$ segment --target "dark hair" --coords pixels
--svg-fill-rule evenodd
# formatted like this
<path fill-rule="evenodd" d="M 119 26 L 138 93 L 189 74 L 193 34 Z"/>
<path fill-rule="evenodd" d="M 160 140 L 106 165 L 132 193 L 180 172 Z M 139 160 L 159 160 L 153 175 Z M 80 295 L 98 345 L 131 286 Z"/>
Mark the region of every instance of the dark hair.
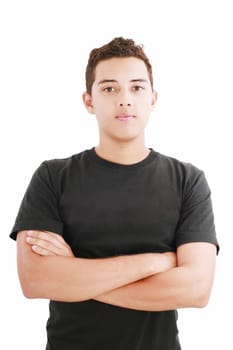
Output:
<path fill-rule="evenodd" d="M 119 58 L 126 57 L 133 57 L 141 59 L 145 64 L 147 68 L 152 88 L 153 90 L 153 82 L 152 67 L 150 63 L 148 58 L 144 52 L 143 45 L 136 45 L 132 39 L 125 39 L 122 37 L 117 37 L 102 47 L 93 49 L 90 53 L 88 63 L 86 69 L 86 90 L 91 96 L 91 91 L 93 83 L 95 79 L 95 71 L 96 67 L 99 62 L 107 59 L 119 57 Z"/>

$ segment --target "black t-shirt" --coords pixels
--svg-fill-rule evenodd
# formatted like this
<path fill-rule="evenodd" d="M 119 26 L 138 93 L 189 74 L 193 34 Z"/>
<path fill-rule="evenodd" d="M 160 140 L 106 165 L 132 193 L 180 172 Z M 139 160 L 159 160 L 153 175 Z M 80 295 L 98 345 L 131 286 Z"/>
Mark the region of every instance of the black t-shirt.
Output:
<path fill-rule="evenodd" d="M 218 246 L 216 238 L 210 191 L 203 172 L 194 166 L 163 155 L 152 150 L 145 160 L 132 165 L 124 165 L 111 162 L 101 158 L 96 154 L 94 149 L 90 149 L 68 158 L 44 161 L 34 174 L 24 197 L 10 237 L 15 239 L 19 230 L 45 230 L 60 233 L 71 247 L 75 255 L 84 258 L 96 258 L 147 252 L 161 252 L 174 251 L 182 244 L 193 242 L 210 242 Z M 110 350 L 180 350 L 177 326 L 177 311 L 152 312 L 132 310 L 114 306 L 92 300 L 82 302 L 64 302 L 50 301 L 50 315 L 47 325 L 48 342 L 46 350 L 91 350 L 95 349 Z"/>

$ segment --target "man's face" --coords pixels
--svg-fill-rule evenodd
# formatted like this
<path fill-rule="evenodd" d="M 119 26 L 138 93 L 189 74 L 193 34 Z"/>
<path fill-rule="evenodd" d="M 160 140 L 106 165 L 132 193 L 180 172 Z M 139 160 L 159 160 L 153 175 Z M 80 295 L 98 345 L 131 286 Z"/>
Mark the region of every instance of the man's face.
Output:
<path fill-rule="evenodd" d="M 86 107 L 90 113 L 95 114 L 98 123 L 100 134 L 100 138 L 109 138 L 116 141 L 127 141 L 144 136 L 144 130 L 156 101 L 156 93 L 152 89 L 146 65 L 143 61 L 134 57 L 128 57 L 126 58 L 113 58 L 99 62 L 96 67 L 95 76 L 95 80 L 92 87 L 92 97 L 85 92 L 83 97 Z"/>

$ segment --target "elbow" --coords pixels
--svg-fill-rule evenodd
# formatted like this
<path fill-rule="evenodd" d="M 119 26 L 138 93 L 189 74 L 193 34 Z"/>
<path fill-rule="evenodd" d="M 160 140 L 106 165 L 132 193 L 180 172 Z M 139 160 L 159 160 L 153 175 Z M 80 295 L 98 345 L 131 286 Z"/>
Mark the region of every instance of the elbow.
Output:
<path fill-rule="evenodd" d="M 32 299 L 36 298 L 35 292 L 33 286 L 32 288 L 32 283 L 31 285 L 30 281 L 29 281 L 24 278 L 19 278 L 20 282 L 21 289 L 22 293 L 25 298 Z"/>
<path fill-rule="evenodd" d="M 34 270 L 33 272 L 30 268 L 19 269 L 19 279 L 21 287 L 22 292 L 24 296 L 25 297 L 29 299 L 42 298 L 41 294 L 40 287 L 43 283 L 40 283 L 39 276 L 38 277 Z"/>
<path fill-rule="evenodd" d="M 205 295 L 201 295 L 203 296 L 199 296 L 198 299 L 197 297 L 193 306 L 193 307 L 198 308 L 203 308 L 207 306 L 209 302 L 209 297 Z"/>
<path fill-rule="evenodd" d="M 37 298 L 41 298 L 43 286 L 43 279 L 45 275 L 46 269 L 46 265 L 41 263 L 44 261 L 41 257 L 36 254 L 32 252 L 31 247 L 25 242 L 26 238 L 26 231 L 22 231 L 17 237 L 17 266 L 18 276 L 21 287 L 22 292 L 25 297 L 30 299 Z"/>
<path fill-rule="evenodd" d="M 21 289 L 23 294 L 25 298 L 32 299 L 39 298 L 38 288 L 36 288 L 35 282 L 31 279 L 24 276 L 23 279 L 21 276 L 20 281 Z"/>
<path fill-rule="evenodd" d="M 22 292 L 25 298 L 29 299 L 33 299 L 38 298 L 38 297 L 32 288 L 28 285 L 25 285 L 27 286 L 21 284 L 21 286 Z"/>
<path fill-rule="evenodd" d="M 211 291 L 211 287 L 210 287 L 207 285 L 199 285 L 198 292 L 197 289 L 194 293 L 193 298 L 194 304 L 193 302 L 193 307 L 198 308 L 203 308 L 207 306 L 209 302 Z"/>
<path fill-rule="evenodd" d="M 198 299 L 197 306 L 195 307 L 199 308 L 203 308 L 206 307 L 209 303 L 210 297 L 210 293 L 211 293 L 210 289 L 208 289 L 202 293 L 201 294 Z"/>

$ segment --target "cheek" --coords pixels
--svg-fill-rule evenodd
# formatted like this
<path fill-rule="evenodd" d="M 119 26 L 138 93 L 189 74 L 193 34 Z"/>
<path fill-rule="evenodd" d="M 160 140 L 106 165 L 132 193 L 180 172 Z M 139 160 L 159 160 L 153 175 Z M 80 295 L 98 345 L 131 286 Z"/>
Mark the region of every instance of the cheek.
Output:
<path fill-rule="evenodd" d="M 111 108 L 111 107 L 113 103 L 110 99 L 110 98 L 107 99 L 100 95 L 99 97 L 95 99 L 93 105 L 95 109 L 96 110 L 105 112 L 107 108 L 108 109 Z"/>
<path fill-rule="evenodd" d="M 113 117 L 116 113 L 116 108 L 114 104 L 108 100 L 108 101 L 101 99 L 103 100 L 98 101 L 98 102 L 95 106 L 94 113 L 98 119 L 103 120 L 101 121 L 112 119 L 109 117 Z"/>
<path fill-rule="evenodd" d="M 144 98 L 139 101 L 138 101 L 137 105 L 140 110 L 147 114 L 151 113 L 151 112 L 153 109 L 153 104 L 151 98 Z"/>

